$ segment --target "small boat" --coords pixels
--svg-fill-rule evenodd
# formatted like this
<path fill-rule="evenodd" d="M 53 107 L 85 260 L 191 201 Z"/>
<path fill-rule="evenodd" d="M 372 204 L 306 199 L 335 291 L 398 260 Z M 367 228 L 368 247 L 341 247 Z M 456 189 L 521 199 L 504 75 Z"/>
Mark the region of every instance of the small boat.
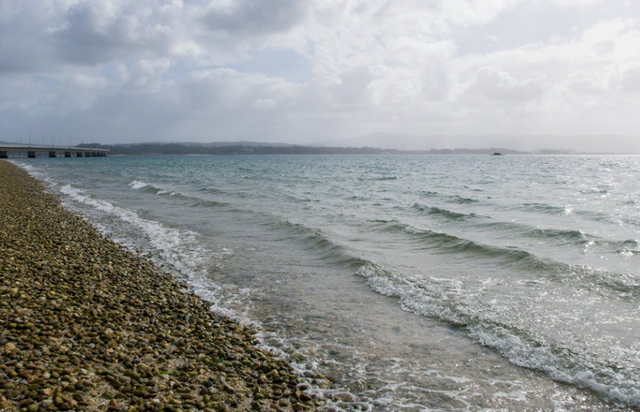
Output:
<path fill-rule="evenodd" d="M 491 155 L 496 156 L 500 156 L 503 154 L 500 152 L 495 152 Z"/>

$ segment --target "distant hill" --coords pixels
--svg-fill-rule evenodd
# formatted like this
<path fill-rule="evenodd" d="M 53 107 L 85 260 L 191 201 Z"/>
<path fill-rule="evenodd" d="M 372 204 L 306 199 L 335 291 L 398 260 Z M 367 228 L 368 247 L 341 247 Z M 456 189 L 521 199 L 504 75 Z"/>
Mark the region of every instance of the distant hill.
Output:
<path fill-rule="evenodd" d="M 241 144 L 236 143 L 232 144 L 164 143 L 148 143 L 105 145 L 94 143 L 77 145 L 80 147 L 86 147 L 108 149 L 111 155 L 242 155 L 255 154 L 259 155 L 276 154 L 369 154 L 400 153 L 395 150 L 388 150 L 366 147 L 355 148 L 333 147 L 316 147 L 295 145 Z"/>
<path fill-rule="evenodd" d="M 427 135 L 418 135 L 395 133 L 373 133 L 351 138 L 330 140 L 316 143 L 320 146 L 327 146 L 354 147 L 367 146 L 385 149 L 430 151 L 431 149 L 438 150 L 447 150 L 447 148 L 470 148 L 460 150 L 471 150 L 490 147 L 508 147 L 514 150 L 531 153 L 626 153 L 631 154 L 640 153 L 640 137 L 617 135 L 549 135 L 522 134 L 514 135 L 507 134 L 499 135 L 467 135 L 461 134 L 441 135 L 437 134 Z"/>
<path fill-rule="evenodd" d="M 566 136 L 529 135 L 512 136 L 508 135 L 487 136 L 483 135 L 429 135 L 425 136 L 385 133 L 376 133 L 353 138 L 326 141 L 321 143 L 302 145 L 283 143 L 245 141 L 231 142 L 151 142 L 104 145 L 95 143 L 78 145 L 78 147 L 98 147 L 108 149 L 114 154 L 336 154 L 411 153 L 446 154 L 489 154 L 495 152 L 506 154 L 523 154 L 527 153 L 550 154 L 640 154 L 640 137 L 612 135 Z M 16 145 L 16 143 L 0 141 L 0 144 Z"/>
<path fill-rule="evenodd" d="M 421 150 L 408 150 L 381 148 L 369 146 L 352 147 L 346 146 L 320 146 L 298 145 L 283 143 L 270 143 L 243 141 L 239 142 L 211 142 L 207 143 L 191 142 L 170 143 L 160 142 L 150 142 L 106 145 L 98 143 L 85 143 L 75 146 L 81 148 L 96 148 L 109 150 L 111 155 L 243 155 L 294 154 L 303 155 L 314 154 L 318 155 L 349 154 L 430 154 L 434 155 L 455 154 L 492 154 L 496 153 L 513 155 L 522 154 L 580 154 L 576 151 L 557 149 L 547 149 L 532 151 L 525 151 L 515 150 L 503 147 L 475 148 L 452 148 Z M 17 145 L 16 143 L 0 141 L 0 145 Z"/>
<path fill-rule="evenodd" d="M 223 147 L 232 146 L 255 147 L 285 147 L 300 146 L 298 145 L 283 143 L 260 142 L 246 141 L 241 141 L 229 142 L 224 141 L 220 142 L 153 142 L 131 143 L 117 144 L 113 146 L 126 146 L 149 145 L 158 145 L 177 144 L 186 146 L 207 147 Z"/>
<path fill-rule="evenodd" d="M 529 152 L 497 147 L 476 149 L 472 148 L 438 149 L 422 150 L 406 150 L 386 149 L 371 147 L 306 146 L 301 145 L 246 142 L 225 142 L 203 143 L 189 142 L 187 143 L 141 143 L 106 145 L 97 143 L 79 144 L 78 147 L 108 149 L 111 155 L 252 155 L 265 155 L 284 154 L 307 155 L 364 154 L 428 154 L 435 155 L 458 154 L 481 154 L 485 155 L 497 153 L 514 155 L 521 154 L 579 154 L 572 151 L 551 149 L 533 152 Z"/>

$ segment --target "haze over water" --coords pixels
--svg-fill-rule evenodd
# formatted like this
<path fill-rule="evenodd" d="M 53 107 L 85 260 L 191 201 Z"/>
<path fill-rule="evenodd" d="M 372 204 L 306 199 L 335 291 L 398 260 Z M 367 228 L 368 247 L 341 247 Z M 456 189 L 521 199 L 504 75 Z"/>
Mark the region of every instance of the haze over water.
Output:
<path fill-rule="evenodd" d="M 190 284 L 194 291 L 213 303 L 213 309 L 259 327 L 264 344 L 279 350 L 300 369 L 323 374 L 334 382 L 334 388 L 310 388 L 329 399 L 331 407 L 345 410 L 420 411 L 637 410 L 640 406 L 640 187 L 640 156 L 377 156 L 112 157 L 97 159 L 31 159 L 17 162 L 62 195 L 64 202 L 119 242 L 143 251 Z"/>

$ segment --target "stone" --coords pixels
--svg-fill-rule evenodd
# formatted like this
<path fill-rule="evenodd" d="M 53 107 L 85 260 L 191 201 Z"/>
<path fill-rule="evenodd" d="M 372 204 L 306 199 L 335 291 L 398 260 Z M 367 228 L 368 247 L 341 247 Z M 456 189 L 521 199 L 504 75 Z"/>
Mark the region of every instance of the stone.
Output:
<path fill-rule="evenodd" d="M 0 409 L 17 410 L 134 410 L 183 409 L 237 410 L 251 405 L 256 394 L 267 409 L 277 401 L 281 411 L 291 411 L 300 407 L 313 411 L 313 396 L 294 394 L 301 382 L 287 363 L 256 347 L 255 332 L 227 318 L 211 313 L 208 305 L 172 276 L 156 266 L 146 257 L 133 253 L 105 238 L 84 220 L 64 209 L 55 195 L 45 192 L 42 185 L 12 164 L 0 161 L 0 331 L 0 363 L 6 376 L 0 384 Z"/>

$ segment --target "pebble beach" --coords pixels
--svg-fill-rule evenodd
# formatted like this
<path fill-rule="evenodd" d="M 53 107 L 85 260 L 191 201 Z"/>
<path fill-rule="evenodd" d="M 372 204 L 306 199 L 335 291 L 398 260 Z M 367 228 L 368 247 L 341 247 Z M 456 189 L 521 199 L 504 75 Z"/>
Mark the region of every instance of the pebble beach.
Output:
<path fill-rule="evenodd" d="M 294 372 L 286 361 L 259 347 L 255 331 L 211 311 L 208 304 L 169 274 L 164 272 L 145 257 L 127 250 L 104 236 L 80 217 L 64 209 L 57 197 L 46 192 L 42 184 L 11 163 L 0 160 L 0 410 L 33 412 L 63 410 L 90 411 L 170 411 L 193 410 L 216 411 L 267 410 L 298 411 L 315 410 L 322 402 L 304 391 L 309 387 Z"/>

